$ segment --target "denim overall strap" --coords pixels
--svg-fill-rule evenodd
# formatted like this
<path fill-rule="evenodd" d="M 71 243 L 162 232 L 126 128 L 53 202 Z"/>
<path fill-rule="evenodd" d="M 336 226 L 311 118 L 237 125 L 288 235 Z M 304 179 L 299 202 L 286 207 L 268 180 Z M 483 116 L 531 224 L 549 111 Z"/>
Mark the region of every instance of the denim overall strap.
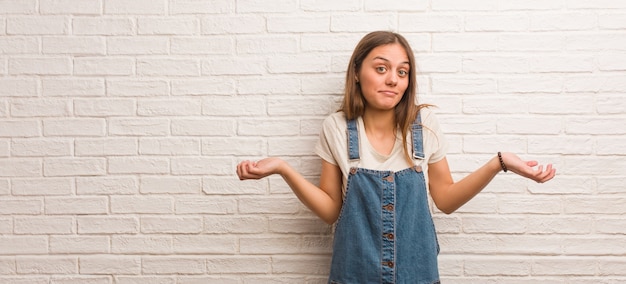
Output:
<path fill-rule="evenodd" d="M 352 161 L 360 159 L 359 152 L 359 143 L 356 119 L 352 119 L 347 121 L 347 131 L 348 145 L 348 149 L 349 159 Z"/>
<path fill-rule="evenodd" d="M 420 160 L 425 158 L 425 156 L 423 148 L 423 136 L 422 132 L 421 115 L 419 111 L 416 120 L 413 122 L 412 127 L 413 158 L 416 159 L 420 159 Z"/>

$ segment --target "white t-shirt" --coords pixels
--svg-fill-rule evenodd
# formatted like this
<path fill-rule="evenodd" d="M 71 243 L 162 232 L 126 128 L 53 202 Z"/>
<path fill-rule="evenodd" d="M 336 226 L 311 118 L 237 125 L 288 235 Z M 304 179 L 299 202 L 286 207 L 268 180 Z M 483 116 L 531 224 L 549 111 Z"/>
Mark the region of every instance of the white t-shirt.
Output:
<path fill-rule="evenodd" d="M 327 117 L 323 122 L 319 140 L 315 148 L 315 153 L 327 162 L 339 166 L 343 176 L 343 189 L 344 193 L 350 168 L 355 167 L 379 170 L 399 171 L 412 166 L 407 163 L 402 145 L 401 133 L 398 129 L 396 142 L 390 155 L 383 155 L 377 152 L 371 145 L 366 135 L 362 117 L 357 118 L 357 128 L 359 135 L 359 148 L 360 160 L 353 162 L 349 161 L 347 141 L 347 122 L 343 112 L 337 112 Z M 415 165 L 421 166 L 428 187 L 428 164 L 438 162 L 445 157 L 448 145 L 442 132 L 435 114 L 427 108 L 422 108 L 421 112 L 424 152 L 425 157 L 422 161 L 414 159 Z M 412 138 L 409 130 L 407 141 L 407 148 L 412 154 Z"/>

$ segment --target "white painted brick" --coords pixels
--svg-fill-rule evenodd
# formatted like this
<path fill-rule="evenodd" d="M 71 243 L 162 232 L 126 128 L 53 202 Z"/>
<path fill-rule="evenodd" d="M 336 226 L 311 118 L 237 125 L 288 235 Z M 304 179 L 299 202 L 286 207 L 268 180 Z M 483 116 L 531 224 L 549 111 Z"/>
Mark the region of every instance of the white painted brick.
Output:
<path fill-rule="evenodd" d="M 74 60 L 74 74 L 79 75 L 132 75 L 134 72 L 134 60 L 129 58 L 78 58 Z"/>
<path fill-rule="evenodd" d="M 554 10 L 559 11 L 560 9 L 565 7 L 564 1 L 548 1 L 550 2 L 539 0 L 518 1 L 516 0 L 499 0 L 498 5 L 500 10 Z"/>
<path fill-rule="evenodd" d="M 137 284 L 146 283 L 163 284 L 167 284 L 184 283 L 182 282 L 175 282 L 177 281 L 174 277 L 160 276 L 162 277 L 156 276 L 120 276 L 115 278 L 116 283 L 123 284 Z"/>
<path fill-rule="evenodd" d="M 189 99 L 179 98 L 174 99 L 143 99 L 137 101 L 137 114 L 140 116 L 177 116 L 200 115 L 202 111 L 202 107 L 201 100 L 193 98 Z"/>
<path fill-rule="evenodd" d="M 482 193 L 484 194 L 478 196 L 471 200 L 456 211 L 460 213 L 481 213 L 492 214 L 497 212 L 498 205 L 497 204 L 497 198 L 494 196 L 486 193 Z"/>
<path fill-rule="evenodd" d="M 49 282 L 49 277 L 45 276 L 20 276 L 18 277 L 4 277 L 0 278 L 4 283 L 13 284 L 48 284 Z"/>
<path fill-rule="evenodd" d="M 431 4 L 431 8 L 435 11 L 478 11 L 485 10 L 489 11 L 492 10 L 496 10 L 498 6 L 498 1 L 494 0 L 471 0 L 467 1 L 457 0 L 437 0 Z"/>
<path fill-rule="evenodd" d="M 238 194 L 245 195 L 266 194 L 268 191 L 268 185 L 267 181 L 261 180 L 248 180 L 243 182 L 233 177 L 203 177 L 203 190 L 206 194 L 215 195 L 223 195 Z"/>
<path fill-rule="evenodd" d="M 141 232 L 145 234 L 162 234 L 166 233 L 177 234 L 193 234 L 202 232 L 203 223 L 200 217 L 191 216 L 189 217 L 141 217 Z"/>
<path fill-rule="evenodd" d="M 75 152 L 76 156 L 104 156 L 135 155 L 138 153 L 137 148 L 138 148 L 136 140 L 131 138 L 105 138 L 101 139 L 75 139 Z"/>
<path fill-rule="evenodd" d="M 201 26 L 202 34 L 256 34 L 264 32 L 266 29 L 266 21 L 261 15 L 255 14 L 245 14 L 241 15 L 228 16 L 222 15 L 216 16 L 214 15 L 202 18 Z"/>
<path fill-rule="evenodd" d="M 271 156 L 275 156 L 312 155 L 315 144 L 320 140 L 317 137 L 313 138 L 289 138 L 285 139 L 277 138 L 273 138 L 268 141 L 268 154 Z"/>
<path fill-rule="evenodd" d="M 237 239 L 234 237 L 217 236 L 195 235 L 182 235 L 173 237 L 173 249 L 175 253 L 184 254 L 235 254 L 237 251 Z"/>
<path fill-rule="evenodd" d="M 278 236 L 266 237 L 244 237 L 240 238 L 240 252 L 247 254 L 301 254 L 322 253 L 326 253 L 330 252 L 332 245 L 332 241 L 330 237 L 320 236 L 310 236 L 284 237 L 281 235 Z"/>
<path fill-rule="evenodd" d="M 600 53 L 597 60 L 599 69 L 605 71 L 622 71 L 626 70 L 626 54 L 622 53 L 617 53 L 614 52 L 610 53 Z"/>
<path fill-rule="evenodd" d="M 70 217 L 20 217 L 14 219 L 14 233 L 22 235 L 37 235 L 50 234 L 59 235 L 75 233 L 74 228 L 74 220 Z"/>
<path fill-rule="evenodd" d="M 214 98 L 204 98 L 202 101 L 202 113 L 206 115 L 217 116 L 240 116 L 263 115 L 266 113 L 265 100 L 263 97 L 257 96 L 238 96 L 236 97 Z"/>
<path fill-rule="evenodd" d="M 611 137 L 607 137 L 605 138 L 597 138 L 596 142 L 597 148 L 596 153 L 599 155 L 619 155 L 623 156 L 626 155 L 626 138 L 622 137 L 617 138 Z"/>
<path fill-rule="evenodd" d="M 33 196 L 64 195 L 71 195 L 74 191 L 73 180 L 70 178 L 34 178 L 30 179 L 13 179 L 11 184 L 12 186 L 12 194 L 16 196 Z"/>
<path fill-rule="evenodd" d="M 626 3 L 620 2 L 621 1 L 600 0 L 591 2 L 582 0 L 571 0 L 567 2 L 567 7 L 571 9 L 608 9 L 612 8 L 621 9 L 626 8 Z"/>
<path fill-rule="evenodd" d="M 11 257 L 0 257 L 0 275 L 4 275 L 15 274 L 16 272 L 16 266 L 15 259 Z"/>
<path fill-rule="evenodd" d="M 45 176 L 72 176 L 76 175 L 80 176 L 85 175 L 101 175 L 105 174 L 105 160 L 96 158 L 50 158 L 44 160 L 43 167 L 43 172 Z"/>
<path fill-rule="evenodd" d="M 365 14 L 339 14 L 331 15 L 330 26 L 331 32 L 369 32 L 375 30 L 393 30 L 397 29 L 397 21 L 395 15 L 384 13 L 369 13 Z"/>
<path fill-rule="evenodd" d="M 11 102 L 10 107 L 11 116 L 16 117 L 42 117 L 69 116 L 71 113 L 71 101 L 60 99 L 24 99 L 22 100 L 15 100 Z"/>
<path fill-rule="evenodd" d="M 502 93 L 560 93 L 563 89 L 563 82 L 562 78 L 558 76 L 542 77 L 527 77 L 505 78 L 498 79 L 498 91 Z"/>
<path fill-rule="evenodd" d="M 106 92 L 108 96 L 131 97 L 143 97 L 150 96 L 165 95 L 169 93 L 169 87 L 167 82 L 163 80 L 140 80 L 107 80 L 106 85 Z"/>
<path fill-rule="evenodd" d="M 461 30 L 462 22 L 462 18 L 458 16 L 446 14 L 410 13 L 403 13 L 399 15 L 399 30 L 401 33 L 416 32 L 455 32 Z"/>
<path fill-rule="evenodd" d="M 619 205 L 620 203 L 625 201 L 625 198 L 603 197 L 572 197 L 564 199 L 564 209 L 565 213 L 576 214 L 591 214 L 595 213 L 612 214 L 623 214 L 626 209 Z"/>
<path fill-rule="evenodd" d="M 333 95 L 329 99 L 335 103 L 337 103 L 336 109 L 338 109 L 340 104 L 339 102 L 342 98 L 338 96 L 339 91 L 343 89 L 345 84 L 344 82 L 345 78 L 341 77 L 321 77 L 313 76 L 302 79 L 302 95 Z"/>
<path fill-rule="evenodd" d="M 528 104 L 530 113 L 537 114 L 590 114 L 594 113 L 595 98 L 591 95 L 581 94 L 576 95 L 558 96 L 552 96 L 546 97 L 545 95 L 537 96 L 529 96 L 525 95 Z"/>
<path fill-rule="evenodd" d="M 235 134 L 235 122 L 231 119 L 225 119 L 205 118 L 203 119 L 173 119 L 171 122 L 171 127 L 172 135 L 187 136 L 230 136 Z"/>
<path fill-rule="evenodd" d="M 484 233 L 493 234 L 520 234 L 526 232 L 527 228 L 527 223 L 524 217 L 488 217 L 483 216 L 479 217 L 462 217 L 462 228 L 463 232 L 470 234 Z"/>
<path fill-rule="evenodd" d="M 171 44 L 171 50 L 172 54 L 195 54 L 193 55 L 202 54 L 231 54 L 235 49 L 234 39 L 230 37 L 214 36 L 209 36 L 207 37 L 174 37 L 170 40 Z"/>
<path fill-rule="evenodd" d="M 538 31 L 568 30 L 582 31 L 595 29 L 597 26 L 598 18 L 595 12 L 593 13 L 565 13 L 567 14 L 559 13 L 550 13 L 532 14 L 530 20 L 530 29 Z"/>
<path fill-rule="evenodd" d="M 503 34 L 498 36 L 496 45 L 499 50 L 508 51 L 559 51 L 565 46 L 565 38 L 562 34 L 556 33 L 531 33 L 525 34 Z"/>
<path fill-rule="evenodd" d="M 121 118 L 117 119 L 108 119 L 108 127 L 109 135 L 122 136 L 164 136 L 169 134 L 170 123 L 167 119 L 153 118 L 148 119 L 146 118 L 141 119 L 135 118 Z"/>
<path fill-rule="evenodd" d="M 592 189 L 595 187 L 596 181 L 590 177 L 562 176 L 552 182 L 548 185 L 536 183 L 530 183 L 528 186 L 528 191 L 534 194 L 557 194 L 564 195 L 585 194 L 589 194 L 593 192 Z M 545 164 L 552 161 L 539 161 L 540 163 Z M 556 163 L 555 167 L 559 170 L 560 165 Z"/>
<path fill-rule="evenodd" d="M 74 102 L 74 113 L 79 116 L 91 117 L 98 116 L 108 117 L 109 116 L 133 116 L 136 112 L 135 105 L 135 101 L 130 99 L 76 99 Z"/>
<path fill-rule="evenodd" d="M 265 217 L 257 216 L 253 215 L 249 216 L 230 216 L 224 215 L 222 216 L 210 216 L 204 217 L 204 232 L 210 234 L 258 234 L 267 232 L 268 222 Z"/>
<path fill-rule="evenodd" d="M 35 37 L 5 37 L 0 39 L 0 54 L 35 54 L 39 53 L 39 40 Z"/>
<path fill-rule="evenodd" d="M 579 33 L 575 34 L 566 36 L 565 41 L 565 47 L 567 50 L 580 51 L 611 50 L 622 50 L 626 49 L 623 45 L 625 41 L 625 39 L 623 35 L 616 33 L 587 34 L 583 33 Z"/>
<path fill-rule="evenodd" d="M 69 119 L 47 119 L 43 121 L 43 132 L 44 136 L 104 136 L 106 131 L 106 122 L 104 119 L 80 118 L 73 118 Z"/>
<path fill-rule="evenodd" d="M 43 203 L 41 199 L 37 198 L 28 198 L 10 199 L 6 199 L 2 198 L 4 199 L 0 199 L 0 215 L 10 215 L 14 214 L 27 215 L 40 215 L 43 211 Z"/>
<path fill-rule="evenodd" d="M 598 24 L 601 29 L 615 29 L 619 30 L 624 29 L 626 28 L 626 14 L 624 13 L 602 13 L 598 15 Z"/>
<path fill-rule="evenodd" d="M 220 198 L 200 199 L 194 196 L 195 197 L 177 197 L 175 203 L 175 213 L 180 214 L 231 214 L 237 211 L 237 204 L 236 200 L 229 198 Z"/>
<path fill-rule="evenodd" d="M 264 141 L 259 139 L 239 138 L 207 138 L 202 141 L 202 154 L 210 156 L 225 155 L 257 156 L 267 152 Z"/>
<path fill-rule="evenodd" d="M 530 21 L 528 15 L 521 15 L 517 13 L 509 14 L 500 13 L 498 14 L 479 14 L 466 16 L 464 20 L 464 27 L 465 31 L 478 31 L 482 32 L 487 31 L 524 31 L 528 30 Z"/>
<path fill-rule="evenodd" d="M 587 169 L 588 173 L 593 176 L 616 175 L 626 166 L 624 159 L 620 157 L 613 156 L 567 156 L 562 159 L 561 173 L 566 173 L 573 174 L 581 171 Z"/>
<path fill-rule="evenodd" d="M 626 83 L 622 80 L 618 79 L 618 76 L 599 76 L 601 75 L 593 77 L 585 76 L 583 77 L 573 76 L 566 79 L 565 78 L 564 89 L 569 92 L 623 92 L 626 88 Z"/>
<path fill-rule="evenodd" d="M 111 276 L 77 276 L 57 277 L 59 276 L 51 278 L 51 283 L 56 284 L 80 284 L 84 283 L 93 284 L 111 284 Z"/>
<path fill-rule="evenodd" d="M 101 0 L 92 0 L 76 2 L 71 0 L 41 0 L 40 3 L 39 9 L 42 14 L 68 14 L 79 15 L 83 14 L 90 15 L 98 15 L 102 13 L 101 5 L 102 7 Z"/>
<path fill-rule="evenodd" d="M 110 249 L 109 238 L 108 236 L 62 236 L 54 235 L 50 236 L 49 245 L 49 253 L 54 254 L 87 254 L 108 253 Z"/>
<path fill-rule="evenodd" d="M 145 274 L 204 274 L 207 270 L 205 258 L 199 257 L 195 257 L 157 256 L 146 256 L 141 258 L 141 271 Z"/>
<path fill-rule="evenodd" d="M 176 59 L 164 58 L 160 59 L 152 58 L 150 59 L 138 59 L 136 64 L 137 74 L 144 76 L 199 76 L 201 68 L 198 60 L 190 59 Z"/>
<path fill-rule="evenodd" d="M 300 116 L 307 115 L 329 115 L 333 110 L 334 102 L 332 99 L 325 97 L 309 97 L 306 99 L 299 99 L 274 96 L 267 99 L 268 114 L 273 115 L 296 115 Z"/>
<path fill-rule="evenodd" d="M 300 16 L 295 16 L 291 15 L 289 16 L 272 16 L 267 18 L 267 28 L 269 32 L 280 33 L 304 33 L 327 32 L 330 30 L 330 16 L 326 15 Z"/>
<path fill-rule="evenodd" d="M 110 204 L 111 202 L 111 213 L 122 214 L 166 214 L 174 212 L 173 202 L 171 197 L 165 197 L 143 196 L 137 195 L 135 196 L 119 196 L 111 197 Z"/>
<path fill-rule="evenodd" d="M 107 37 L 107 53 L 114 55 L 156 55 L 167 54 L 169 49 L 168 39 L 163 37 L 149 37 L 144 36 L 140 37 Z"/>
<path fill-rule="evenodd" d="M 556 56 L 534 56 L 530 62 L 530 68 L 531 72 L 538 72 L 542 73 L 549 72 L 593 72 L 595 61 L 593 57 L 587 56 Z"/>
<path fill-rule="evenodd" d="M 77 36 L 79 37 L 44 37 L 42 40 L 42 50 L 44 54 L 63 54 L 86 55 L 101 55 L 105 54 L 106 47 L 105 38 L 97 37 Z"/>
<path fill-rule="evenodd" d="M 171 84 L 172 92 L 171 90 L 172 95 L 219 95 L 234 94 L 236 91 L 236 87 L 234 81 L 230 79 L 224 79 L 216 77 L 209 77 L 211 78 L 195 79 L 172 80 Z"/>
<path fill-rule="evenodd" d="M 24 78 L 23 79 L 0 78 L 0 97 L 33 97 L 38 95 L 38 84 L 37 80 Z"/>
<path fill-rule="evenodd" d="M 7 159 L 0 159 L 0 168 L 3 169 L 0 173 L 0 177 L 38 177 L 42 175 L 42 164 L 39 159 L 29 158 L 11 158 Z"/>
<path fill-rule="evenodd" d="M 49 156 L 69 156 L 72 152 L 72 147 L 71 140 L 67 139 L 13 139 L 11 143 L 11 155 L 15 157 L 26 157 Z"/>
<path fill-rule="evenodd" d="M 291 217 L 287 218 L 269 218 L 269 230 L 271 233 L 288 234 L 327 234 L 331 232 L 331 227 L 315 216 L 311 214 L 312 216 L 308 218 L 295 218 Z"/>
<path fill-rule="evenodd" d="M 140 274 L 142 262 L 140 257 L 136 256 L 104 255 L 98 255 L 94 256 L 81 256 L 79 260 L 80 274 Z"/>
<path fill-rule="evenodd" d="M 272 262 L 269 257 L 257 256 L 215 256 L 207 258 L 207 268 L 209 274 L 228 273 L 240 274 L 249 273 L 267 273 L 271 271 Z"/>
<path fill-rule="evenodd" d="M 183 157 L 179 158 L 171 158 L 171 172 L 175 175 L 220 175 L 231 174 L 234 166 L 230 158 L 210 157 Z"/>
<path fill-rule="evenodd" d="M 526 196 L 503 196 L 498 198 L 498 212 L 506 214 L 556 214 L 560 213 L 563 207 L 568 206 L 562 204 L 561 199 L 557 196 L 552 197 Z"/>
<path fill-rule="evenodd" d="M 240 284 L 240 276 L 225 276 L 218 275 L 214 276 L 181 276 L 177 277 L 177 284 L 193 284 L 212 283 L 235 284 Z"/>
<path fill-rule="evenodd" d="M 594 149 L 594 140 L 590 137 L 573 136 L 559 137 L 547 137 L 544 136 L 540 137 L 530 137 L 528 140 L 528 153 L 533 154 L 592 154 Z"/>
<path fill-rule="evenodd" d="M 273 54 L 278 53 L 282 54 L 295 53 L 298 51 L 298 38 L 291 36 L 264 36 L 243 36 L 237 37 L 236 48 L 238 54 Z M 300 42 L 302 42 L 301 38 Z"/>
<path fill-rule="evenodd" d="M 200 30 L 200 24 L 198 20 L 192 17 L 182 17 L 178 18 L 168 17 L 166 18 L 139 18 L 137 26 L 137 33 L 141 35 L 185 35 L 198 34 Z"/>
<path fill-rule="evenodd" d="M 0 140 L 0 157 L 8 157 L 10 153 L 9 146 L 10 148 L 10 142 L 7 140 Z M 1 181 L 0 183 L 1 185 Z"/>
<path fill-rule="evenodd" d="M 626 129 L 622 128 L 626 123 L 626 118 L 614 117 L 616 118 L 606 117 L 608 118 L 600 117 L 590 117 L 581 117 L 571 118 L 565 121 L 565 132 L 569 134 L 592 134 L 605 135 L 626 134 Z"/>
<path fill-rule="evenodd" d="M 553 234 L 588 234 L 592 232 L 594 220 L 592 218 L 579 216 L 573 217 L 556 217 L 540 215 L 534 218 L 534 216 L 527 218 L 528 226 L 528 233 L 535 234 L 544 234 L 548 235 Z"/>
<path fill-rule="evenodd" d="M 137 218 L 133 217 L 78 217 L 76 221 L 77 225 L 78 234 L 135 234 L 139 232 L 139 222 Z"/>
<path fill-rule="evenodd" d="M 556 258 L 554 259 L 542 259 L 534 260 L 532 264 L 532 271 L 533 275 L 570 275 L 574 276 L 587 275 L 595 275 L 596 271 L 596 259 L 572 258 Z"/>
<path fill-rule="evenodd" d="M 327 56 L 317 55 L 290 55 L 288 56 L 274 56 L 270 58 L 267 63 L 269 73 L 321 73 L 330 71 L 330 61 Z M 292 63 L 297 62 L 297 65 Z"/>
<path fill-rule="evenodd" d="M 130 2 L 121 0 L 107 0 L 104 6 L 104 14 L 118 14 L 131 15 L 135 14 L 142 15 L 161 15 L 167 13 L 167 1 L 161 0 L 156 1 L 148 0 L 139 0 Z"/>
<path fill-rule="evenodd" d="M 76 193 L 80 195 L 104 195 L 127 194 L 135 194 L 139 192 L 139 181 L 134 177 L 115 176 L 117 177 L 80 177 L 76 178 Z"/>
<path fill-rule="evenodd" d="M 112 247 L 111 252 L 119 254 L 169 254 L 173 253 L 172 236 L 152 236 L 130 235 L 121 235 L 119 236 L 113 236 L 111 241 Z"/>
<path fill-rule="evenodd" d="M 77 35 L 107 35 L 112 36 L 127 35 L 131 35 L 135 33 L 135 22 L 130 18 L 105 18 L 97 17 L 99 18 L 85 17 L 74 17 L 72 20 L 72 34 Z"/>
<path fill-rule="evenodd" d="M 77 96 L 82 97 L 89 97 L 104 96 L 105 92 L 105 82 L 101 79 L 42 79 L 42 90 L 43 96 L 62 96 L 73 97 Z"/>
<path fill-rule="evenodd" d="M 139 143 L 139 153 L 143 155 L 197 155 L 201 153 L 201 144 L 199 140 L 194 138 L 142 138 Z"/>
<path fill-rule="evenodd" d="M 146 194 L 190 194 L 202 192 L 202 182 L 201 178 L 173 177 L 143 177 L 140 182 L 140 192 Z"/>
<path fill-rule="evenodd" d="M 202 62 L 202 75 L 257 75 L 266 73 L 266 62 L 264 59 L 248 58 L 241 57 L 229 58 L 222 56 L 217 59 L 211 59 Z"/>
<path fill-rule="evenodd" d="M 490 257 L 483 259 L 469 259 L 464 262 L 464 270 L 466 275 L 475 276 L 489 276 L 502 275 L 511 276 L 515 275 L 520 276 L 526 276 L 530 274 L 532 261 L 529 259 L 512 258 L 502 257 Z"/>
<path fill-rule="evenodd" d="M 108 199 L 105 197 L 47 197 L 45 200 L 45 211 L 47 215 L 70 214 L 105 214 L 108 210 Z"/>
<path fill-rule="evenodd" d="M 251 77 L 245 78 L 240 78 L 236 85 L 238 93 L 244 95 L 259 95 L 282 94 L 292 94 L 299 93 L 301 86 L 300 80 L 297 78 L 278 78 L 266 76 L 264 77 Z"/>
<path fill-rule="evenodd" d="M 492 134 L 496 132 L 496 125 L 497 121 L 484 116 L 479 117 L 473 116 L 452 116 L 440 119 L 440 124 L 444 130 L 446 128 L 446 133 L 455 134 Z"/>
<path fill-rule="evenodd" d="M 31 14 L 37 12 L 37 5 L 36 0 L 13 1 L 9 0 L 2 0 L 0 3 L 0 11 L 3 11 L 3 14 Z"/>
<path fill-rule="evenodd" d="M 0 195 L 9 195 L 11 192 L 11 188 L 8 179 L 0 179 Z"/>
<path fill-rule="evenodd" d="M 9 74 L 18 75 L 70 75 L 72 67 L 70 58 L 64 57 L 32 57 L 30 58 L 13 58 L 9 59 Z"/>
<path fill-rule="evenodd" d="M 241 0 L 237 2 L 236 8 L 238 13 L 264 13 L 268 12 L 277 13 L 284 13 L 295 12 L 297 8 L 298 4 L 298 0 L 276 0 L 272 2 L 272 5 L 268 5 L 254 0 Z"/>
<path fill-rule="evenodd" d="M 462 59 L 462 68 L 465 73 L 528 73 L 529 69 L 529 64 L 528 59 L 524 57 L 510 56 L 467 56 Z"/>
<path fill-rule="evenodd" d="M 31 256 L 27 257 L 17 257 L 16 262 L 17 272 L 20 274 L 76 274 L 78 271 L 78 260 L 76 257 L 64 256 Z"/>
<path fill-rule="evenodd" d="M 623 259 L 616 258 L 618 259 L 610 258 L 609 259 L 603 260 L 599 260 L 598 263 L 599 274 L 602 275 L 610 275 L 623 276 L 623 272 L 626 267 L 626 261 L 625 263 Z"/>
<path fill-rule="evenodd" d="M 488 97 L 484 96 L 478 97 L 470 97 L 462 99 L 462 109 L 463 113 L 468 114 L 524 114 L 528 112 L 529 107 L 528 98 L 524 97 L 518 97 L 512 96 L 508 97 Z M 498 101 L 498 104 L 494 104 L 494 101 Z"/>
<path fill-rule="evenodd" d="M 331 0 L 302 0 L 300 4 L 301 8 L 305 11 L 356 11 L 362 8 L 362 1 L 356 0 L 348 0 L 339 2 Z"/>
<path fill-rule="evenodd" d="M 200 1 L 194 0 L 178 0 L 169 2 L 170 13 L 175 14 L 199 14 L 197 13 L 206 14 L 226 14 L 230 13 L 235 12 L 235 4 L 237 3 L 227 0 Z"/>
<path fill-rule="evenodd" d="M 270 119 L 266 120 L 254 119 L 240 119 L 238 122 L 238 128 L 237 132 L 239 135 L 250 136 L 293 136 L 299 133 L 300 124 L 298 120 L 294 119 Z"/>
<path fill-rule="evenodd" d="M 47 254 L 47 236 L 0 236 L 0 255 L 35 254 Z"/>
<path fill-rule="evenodd" d="M 477 77 L 432 77 L 432 92 L 435 94 L 474 94 L 495 93 L 497 89 L 497 82 L 493 78 Z"/>
<path fill-rule="evenodd" d="M 501 255 L 506 254 L 529 255 L 551 255 L 560 254 L 563 241 L 559 238 L 543 236 L 503 235 L 499 235 L 495 236 L 491 235 L 454 235 L 440 234 L 438 237 L 441 247 L 449 254 L 480 254 Z"/>
<path fill-rule="evenodd" d="M 68 17 L 60 16 L 39 16 L 37 17 L 11 17 L 7 18 L 6 30 L 8 35 L 55 35 L 68 34 L 70 27 L 70 20 Z"/>
<path fill-rule="evenodd" d="M 169 173 L 170 165 L 168 159 L 164 158 L 133 157 L 110 157 L 108 160 L 108 173 L 115 174 L 164 174 Z"/>
<path fill-rule="evenodd" d="M 267 198 L 257 197 L 241 197 L 238 202 L 239 206 L 239 213 L 250 214 L 293 214 L 299 212 L 302 206 L 297 199 L 292 196 L 286 197 L 271 197 Z M 280 206 L 276 205 L 280 204 Z"/>
<path fill-rule="evenodd" d="M 319 51 L 321 52 L 338 51 L 350 52 L 356 45 L 360 39 L 360 35 L 350 34 L 333 34 L 329 35 L 325 34 L 302 34 L 300 42 L 300 48 L 304 51 Z M 341 64 L 339 72 L 345 72 L 345 70 L 349 57 L 340 63 Z"/>
<path fill-rule="evenodd" d="M 390 2 L 382 0 L 365 0 L 364 7 L 365 11 L 420 11 L 426 11 L 429 7 L 429 1 L 425 0 L 406 0 Z"/>

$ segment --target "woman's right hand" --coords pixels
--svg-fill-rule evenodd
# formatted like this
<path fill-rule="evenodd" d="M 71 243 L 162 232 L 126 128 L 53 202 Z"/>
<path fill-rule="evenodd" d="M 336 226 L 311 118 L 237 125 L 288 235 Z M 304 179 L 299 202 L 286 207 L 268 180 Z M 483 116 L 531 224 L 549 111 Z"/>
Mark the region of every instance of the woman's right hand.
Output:
<path fill-rule="evenodd" d="M 281 158 L 266 158 L 256 162 L 252 161 L 244 161 L 240 162 L 237 166 L 237 174 L 240 180 L 251 179 L 260 179 L 273 174 L 280 174 L 281 170 L 285 163 Z"/>

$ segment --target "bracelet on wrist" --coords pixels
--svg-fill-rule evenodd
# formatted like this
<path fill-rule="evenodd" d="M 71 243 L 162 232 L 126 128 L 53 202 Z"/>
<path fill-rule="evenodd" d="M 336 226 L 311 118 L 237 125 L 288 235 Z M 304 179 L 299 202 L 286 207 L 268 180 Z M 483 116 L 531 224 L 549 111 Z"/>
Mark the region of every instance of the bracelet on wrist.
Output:
<path fill-rule="evenodd" d="M 497 154 L 499 159 L 500 165 L 503 171 L 506 173 L 508 170 L 504 162 L 502 157 L 501 152 L 498 152 Z"/>

